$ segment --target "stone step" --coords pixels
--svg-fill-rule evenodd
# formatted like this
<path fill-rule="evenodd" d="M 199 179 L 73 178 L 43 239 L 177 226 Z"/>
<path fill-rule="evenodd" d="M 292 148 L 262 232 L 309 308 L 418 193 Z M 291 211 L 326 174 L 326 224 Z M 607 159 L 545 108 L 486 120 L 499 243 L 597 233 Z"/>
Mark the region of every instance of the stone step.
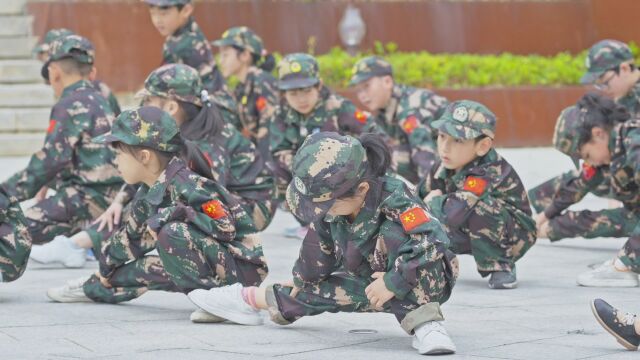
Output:
<path fill-rule="evenodd" d="M 0 59 L 24 59 L 32 57 L 32 51 L 35 46 L 37 42 L 37 38 L 30 36 L 19 36 L 21 37 L 0 38 Z"/>
<path fill-rule="evenodd" d="M 42 147 L 44 141 L 45 133 L 31 133 L 9 134 L 0 133 L 0 156 L 29 156 Z"/>
<path fill-rule="evenodd" d="M 42 63 L 37 60 L 0 60 L 0 84 L 15 83 L 42 83 L 43 80 L 40 74 Z"/>
<path fill-rule="evenodd" d="M 27 0 L 0 0 L 1 3 L 0 8 L 0 15 L 16 15 L 25 13 Z"/>
<path fill-rule="evenodd" d="M 37 107 L 43 107 L 52 106 L 54 103 L 54 97 L 52 89 L 48 86 L 44 84 L 0 84 L 0 108 L 14 108 Z"/>
<path fill-rule="evenodd" d="M 49 119 L 51 108 L 41 108 L 13 109 L 4 109 L 0 108 L 0 133 L 33 132 L 43 132 L 47 130 L 49 123 Z"/>
<path fill-rule="evenodd" d="M 20 15 L 16 16 L 4 16 L 0 15 L 0 37 L 23 36 L 27 36 L 31 34 L 31 28 L 33 17 L 31 16 Z"/>

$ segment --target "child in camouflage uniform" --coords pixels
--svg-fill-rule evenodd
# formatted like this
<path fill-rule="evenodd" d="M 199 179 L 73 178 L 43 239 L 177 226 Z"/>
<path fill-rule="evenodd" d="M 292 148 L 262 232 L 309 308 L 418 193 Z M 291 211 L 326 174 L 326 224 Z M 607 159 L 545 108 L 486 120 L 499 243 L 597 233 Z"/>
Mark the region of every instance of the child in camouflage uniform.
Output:
<path fill-rule="evenodd" d="M 354 88 L 359 100 L 367 109 L 373 113 L 376 125 L 388 135 L 387 141 L 392 153 L 392 169 L 415 185 L 427 175 L 437 158 L 435 135 L 431 128 L 431 123 L 440 117 L 448 103 L 446 99 L 426 89 L 419 89 L 395 83 L 393 77 L 393 71 L 391 65 L 382 58 L 375 56 L 370 56 L 359 61 L 354 65 L 349 86 Z"/>
<path fill-rule="evenodd" d="M 311 316 L 327 312 L 365 312 L 380 311 L 394 314 L 405 332 L 414 335 L 413 346 L 422 354 L 453 353 L 455 348 L 442 324 L 440 305 L 449 298 L 457 272 L 454 255 L 447 251 L 448 238 L 440 223 L 428 213 L 422 202 L 412 194 L 403 181 L 385 175 L 390 162 L 390 156 L 382 139 L 374 134 L 364 134 L 359 139 L 330 132 L 321 132 L 308 136 L 293 159 L 293 180 L 288 188 L 286 197 L 290 208 L 298 218 L 311 224 L 293 269 L 292 283 L 270 285 L 265 288 L 245 287 L 238 284 L 210 290 L 194 290 L 188 297 L 204 311 L 240 324 L 257 325 L 263 322 L 258 310 L 268 310 L 276 324 L 289 324 L 304 316 Z"/>
<path fill-rule="evenodd" d="M 273 164 L 278 190 L 278 199 L 283 200 L 288 185 L 292 179 L 291 170 L 293 157 L 308 135 L 323 131 L 331 131 L 343 134 L 356 135 L 374 130 L 373 122 L 367 114 L 357 109 L 351 101 L 333 93 L 323 85 L 319 75 L 319 68 L 316 59 L 308 54 L 297 53 L 285 56 L 278 65 L 278 87 L 283 93 L 283 100 L 269 121 L 270 148 L 273 158 Z M 286 235 L 303 239 L 307 228 L 304 226 L 300 228 L 287 229 Z"/>
<path fill-rule="evenodd" d="M 437 142 L 440 161 L 433 167 L 428 176 L 419 187 L 419 194 L 424 200 L 433 215 L 444 224 L 451 240 L 451 249 L 457 254 L 473 254 L 478 270 L 483 277 L 489 275 L 489 287 L 493 289 L 511 289 L 517 286 L 515 262 L 524 255 L 536 240 L 535 226 L 526 192 L 519 177 L 511 165 L 498 154 L 493 147 L 496 121 L 495 115 L 483 105 L 472 101 L 464 100 L 450 103 L 441 118 L 431 125 L 439 131 Z"/>
<path fill-rule="evenodd" d="M 547 208 L 553 201 L 553 197 L 561 187 L 574 186 L 578 183 L 581 175 L 578 160 L 574 159 L 576 169 L 554 178 L 530 190 L 529 195 L 532 204 L 537 212 L 536 221 L 540 237 L 549 237 L 553 240 L 578 237 L 590 238 L 599 237 L 615 237 L 628 236 L 630 232 L 625 224 L 632 226 L 636 222 L 628 220 L 631 213 L 621 206 L 597 211 L 574 211 L 570 210 L 560 213 Z M 591 47 L 586 60 L 587 71 L 582 78 L 582 84 L 592 84 L 595 88 L 625 107 L 634 119 L 640 114 L 640 71 L 634 63 L 633 55 L 630 48 L 624 43 L 614 40 L 602 40 Z M 599 187 L 589 190 L 596 196 L 611 198 L 612 189 L 608 183 L 603 183 Z M 593 169 L 606 174 L 609 170 L 607 164 Z M 547 233 L 545 229 L 551 229 L 553 233 Z"/>
<path fill-rule="evenodd" d="M 52 109 L 50 122 L 43 148 L 32 156 L 27 167 L 10 178 L 1 185 L 9 197 L 14 197 L 19 201 L 32 199 L 44 186 L 56 190 L 56 194 L 46 198 L 36 197 L 36 204 L 25 212 L 28 226 L 33 242 L 39 244 L 48 242 L 58 235 L 70 235 L 80 230 L 90 221 L 96 218 L 107 208 L 122 185 L 122 181 L 113 163 L 113 152 L 107 145 L 91 143 L 91 139 L 110 130 L 114 116 L 107 102 L 88 80 L 93 65 L 94 49 L 88 40 L 77 35 L 71 35 L 53 42 L 49 50 L 49 59 L 42 67 L 42 75 L 50 84 L 59 100 Z"/>
<path fill-rule="evenodd" d="M 279 101 L 276 80 L 271 73 L 275 64 L 275 60 L 271 54 L 267 54 L 261 38 L 250 29 L 246 27 L 235 27 L 229 29 L 222 34 L 222 38 L 213 42 L 214 45 L 219 47 L 220 64 L 221 72 L 225 78 L 235 76 L 239 81 L 234 92 L 234 96 L 238 109 L 240 123 L 234 124 L 242 133 L 256 144 L 264 156 L 269 156 L 269 125 L 267 121 L 274 111 Z"/>
<path fill-rule="evenodd" d="M 582 169 L 580 176 L 573 182 L 561 188 L 553 197 L 553 202 L 549 207 L 561 212 L 573 203 L 577 202 L 594 189 L 607 183 L 612 190 L 610 196 L 623 203 L 625 211 L 632 213 L 632 217 L 637 219 L 640 203 L 640 120 L 633 118 L 629 119 L 629 114 L 624 108 L 607 98 L 594 94 L 586 94 L 580 102 L 579 113 L 575 116 L 567 116 L 555 132 L 556 140 L 572 158 L 584 160 L 590 166 Z M 630 232 L 628 240 L 616 257 L 594 269 L 578 276 L 577 283 L 583 286 L 606 287 L 637 287 L 640 270 L 640 227 L 636 221 L 629 224 L 634 228 Z M 609 171 L 605 172 L 591 170 L 603 166 L 608 166 Z"/>
<path fill-rule="evenodd" d="M 158 290 L 186 292 L 199 288 L 210 288 L 239 282 L 245 285 L 259 285 L 268 273 L 259 239 L 253 235 L 256 231 L 254 223 L 241 205 L 219 183 L 213 181 L 208 161 L 194 145 L 182 138 L 175 120 L 165 112 L 155 107 L 143 107 L 136 110 L 125 111 L 117 118 L 111 133 L 95 138 L 94 142 L 111 144 L 117 151 L 116 162 L 124 180 L 129 184 L 141 184 L 130 205 L 129 214 L 123 226 L 101 244 L 99 272 L 86 279 L 71 282 L 60 288 L 49 289 L 48 296 L 55 301 L 64 302 L 90 301 L 116 303 L 136 298 L 148 290 Z M 146 255 L 154 249 L 158 250 L 158 256 Z"/>
<path fill-rule="evenodd" d="M 226 187 L 252 218 L 257 230 L 263 230 L 270 222 L 275 211 L 272 201 L 274 186 L 273 179 L 258 151 L 250 140 L 243 137 L 233 125 L 225 123 L 217 106 L 201 95 L 203 91 L 201 82 L 196 70 L 184 64 L 170 64 L 161 67 L 152 72 L 145 81 L 145 88 L 137 94 L 144 105 L 158 107 L 169 113 L 177 122 L 183 137 L 194 142 L 207 158 L 210 163 L 210 170 L 215 181 Z M 118 226 L 124 208 L 135 193 L 134 186 L 127 186 L 94 225 L 83 232 L 74 235 L 71 239 L 77 246 L 86 248 L 93 247 L 98 252 L 102 240 L 108 237 L 114 226 Z M 33 248 L 32 258 L 42 263 L 63 262 L 71 256 L 82 256 L 67 245 L 67 251 L 62 251 L 64 244 L 72 244 L 66 239 L 58 238 L 50 244 Z M 60 240 L 63 244 L 54 244 Z M 78 257 L 77 262 L 82 262 Z"/>
<path fill-rule="evenodd" d="M 54 41 L 70 35 L 75 35 L 73 31 L 63 28 L 49 30 L 43 38 L 43 42 L 37 45 L 34 49 L 37 59 L 45 63 L 49 59 L 48 51 Z M 89 77 L 94 86 L 102 95 L 108 101 L 112 111 L 114 112 L 115 116 L 119 115 L 121 111 L 118 101 L 109 87 L 102 81 L 95 79 L 97 72 L 94 68 Z"/>
<path fill-rule="evenodd" d="M 31 238 L 27 226 L 27 222 L 23 214 L 19 203 L 15 197 L 8 196 L 5 191 L 0 188 L 0 282 L 10 282 L 19 278 L 24 272 L 26 268 L 31 246 Z"/>

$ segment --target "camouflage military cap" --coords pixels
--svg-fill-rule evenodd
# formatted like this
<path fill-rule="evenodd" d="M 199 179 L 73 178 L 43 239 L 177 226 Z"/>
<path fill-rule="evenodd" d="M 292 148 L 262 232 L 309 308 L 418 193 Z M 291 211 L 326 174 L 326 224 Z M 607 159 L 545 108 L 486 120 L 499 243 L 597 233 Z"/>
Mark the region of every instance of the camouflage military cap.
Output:
<path fill-rule="evenodd" d="M 352 75 L 348 86 L 354 86 L 373 77 L 382 76 L 393 76 L 392 66 L 388 62 L 381 58 L 376 56 L 369 56 L 358 61 L 352 69 Z"/>
<path fill-rule="evenodd" d="M 164 152 L 177 153 L 182 147 L 182 142 L 176 122 L 169 114 L 162 110 L 155 107 L 146 106 L 133 110 L 127 110 L 121 113 L 114 122 L 110 132 L 94 138 L 92 142 L 99 143 L 107 143 L 120 142 L 134 146 L 142 146 L 157 150 Z"/>
<path fill-rule="evenodd" d="M 191 3 L 191 0 L 140 0 L 143 2 L 149 5 L 151 5 L 160 7 L 164 7 L 181 5 L 185 5 Z"/>
<path fill-rule="evenodd" d="M 345 136 L 332 132 L 319 132 L 308 137 L 298 151 L 293 160 L 292 172 L 293 178 L 287 189 L 286 197 L 289 207 L 294 215 L 305 222 L 311 222 L 322 218 L 337 199 L 358 185 L 368 166 L 366 152 L 359 140 L 350 136 Z"/>
<path fill-rule="evenodd" d="M 53 42 L 57 40 L 70 35 L 74 35 L 74 32 L 68 29 L 62 28 L 57 29 L 53 29 L 48 31 L 45 35 L 43 41 L 34 48 L 34 53 L 48 52 L 50 47 Z"/>
<path fill-rule="evenodd" d="M 586 110 L 576 106 L 571 106 L 564 109 L 561 113 L 556 122 L 553 139 L 553 143 L 554 147 L 571 158 L 577 169 L 579 166 L 580 155 L 577 135 L 577 131 L 581 123 Z"/>
<path fill-rule="evenodd" d="M 611 70 L 623 63 L 633 59 L 633 56 L 628 45 L 622 42 L 614 40 L 602 40 L 591 47 L 585 61 L 587 72 L 582 76 L 581 81 L 584 84 L 589 84 L 593 83 L 605 73 L 606 71 Z"/>
<path fill-rule="evenodd" d="M 262 56 L 264 48 L 262 39 L 250 29 L 247 27 L 243 26 L 241 27 L 234 27 L 227 30 L 223 33 L 221 38 L 212 42 L 213 45 L 221 47 L 222 46 L 236 46 L 247 50 L 256 55 Z"/>
<path fill-rule="evenodd" d="M 42 67 L 41 72 L 42 77 L 46 80 L 49 80 L 49 73 L 48 68 L 51 63 L 52 62 L 64 59 L 71 58 L 82 64 L 93 64 L 95 57 L 95 50 L 93 44 L 86 38 L 74 34 L 56 40 L 51 43 L 48 52 L 49 58 Z"/>
<path fill-rule="evenodd" d="M 319 67 L 316 59 L 312 55 L 301 53 L 296 53 L 285 56 L 278 65 L 278 77 L 279 79 L 278 86 L 280 90 L 290 90 L 310 87 L 319 83 Z"/>
<path fill-rule="evenodd" d="M 203 90 L 201 79 L 197 70 L 187 65 L 181 64 L 167 64 L 155 70 L 149 75 L 145 81 L 144 88 L 137 93 L 136 97 L 156 96 L 158 97 L 182 101 L 194 104 L 198 106 L 203 106 L 202 96 L 208 96 Z"/>
<path fill-rule="evenodd" d="M 493 139 L 495 135 L 496 117 L 488 108 L 481 104 L 470 100 L 460 100 L 449 104 L 440 118 L 432 123 L 432 127 L 449 135 L 455 138 L 462 139 L 474 139 L 482 135 L 485 135 Z"/>

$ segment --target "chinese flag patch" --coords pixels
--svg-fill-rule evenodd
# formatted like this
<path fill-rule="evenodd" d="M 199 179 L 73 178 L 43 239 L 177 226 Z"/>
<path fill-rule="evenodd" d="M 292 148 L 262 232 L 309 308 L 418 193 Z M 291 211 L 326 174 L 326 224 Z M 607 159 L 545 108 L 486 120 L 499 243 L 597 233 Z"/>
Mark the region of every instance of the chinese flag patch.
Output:
<path fill-rule="evenodd" d="M 582 172 L 584 179 L 588 181 L 592 179 L 596 174 L 597 173 L 597 169 L 596 168 L 585 163 L 583 163 L 582 168 Z"/>
<path fill-rule="evenodd" d="M 418 121 L 416 117 L 412 115 L 407 118 L 406 119 L 402 125 L 402 129 L 406 132 L 404 133 L 410 134 L 419 126 Z"/>
<path fill-rule="evenodd" d="M 261 96 L 256 100 L 256 107 L 259 112 L 262 112 L 265 108 L 267 105 L 267 101 L 265 97 Z"/>
<path fill-rule="evenodd" d="M 202 207 L 203 211 L 210 217 L 215 220 L 222 218 L 227 216 L 227 212 L 222 204 L 219 200 L 212 200 L 203 204 Z"/>
<path fill-rule="evenodd" d="M 417 207 L 412 208 L 406 211 L 400 215 L 400 219 L 403 227 L 406 232 L 410 231 L 418 226 L 430 221 L 430 220 L 424 209 Z"/>
<path fill-rule="evenodd" d="M 484 192 L 486 188 L 487 182 L 486 184 L 486 180 L 479 178 L 471 176 L 469 176 L 465 181 L 464 187 L 463 190 L 468 191 L 473 193 L 477 196 L 481 196 Z"/>
<path fill-rule="evenodd" d="M 56 120 L 52 119 L 51 118 L 47 131 L 48 134 L 52 133 L 55 129 L 57 122 Z"/>
<path fill-rule="evenodd" d="M 367 121 L 367 115 L 363 112 L 360 110 L 356 110 L 354 114 L 354 116 L 359 123 L 365 124 Z"/>

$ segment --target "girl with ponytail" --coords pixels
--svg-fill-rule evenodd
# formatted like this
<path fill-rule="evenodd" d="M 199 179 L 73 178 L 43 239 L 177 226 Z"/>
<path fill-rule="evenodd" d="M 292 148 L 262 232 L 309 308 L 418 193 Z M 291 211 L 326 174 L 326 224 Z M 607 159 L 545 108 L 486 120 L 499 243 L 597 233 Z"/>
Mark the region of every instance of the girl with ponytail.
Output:
<path fill-rule="evenodd" d="M 455 281 L 455 256 L 447 250 L 448 238 L 441 224 L 431 216 L 423 203 L 410 191 L 402 180 L 386 174 L 391 161 L 389 152 L 383 140 L 375 134 L 364 134 L 357 138 L 330 132 L 320 132 L 308 136 L 293 159 L 293 179 L 287 190 L 286 198 L 292 213 L 302 221 L 311 224 L 293 269 L 293 281 L 256 288 L 238 284 L 207 290 L 193 290 L 188 297 L 204 311 L 236 323 L 254 326 L 261 323 L 260 310 L 268 310 L 273 321 L 279 324 L 289 324 L 304 316 L 311 316 L 326 312 L 368 312 L 375 311 L 393 313 L 404 330 L 414 337 L 412 346 L 422 354 L 441 354 L 455 352 L 455 347 L 442 324 L 443 319 L 439 305 L 448 299 Z"/>
<path fill-rule="evenodd" d="M 174 119 L 167 113 L 155 107 L 143 107 L 136 110 L 127 110 L 117 118 L 110 133 L 95 138 L 93 142 L 110 144 L 116 152 L 116 164 L 125 183 L 139 186 L 127 212 L 124 225 L 115 230 L 113 234 L 101 243 L 99 271 L 90 277 L 48 291 L 49 298 L 60 302 L 91 301 L 113 303 L 131 300 L 150 290 L 161 290 L 186 293 L 194 289 L 205 289 L 239 282 L 246 285 L 258 286 L 268 272 L 259 240 L 253 235 L 256 231 L 253 221 L 230 193 L 212 178 L 208 161 L 193 142 L 184 139 Z M 158 255 L 146 255 L 154 249 L 158 250 Z"/>
<path fill-rule="evenodd" d="M 239 130 L 247 137 L 256 143 L 261 152 L 266 157 L 269 153 L 268 128 L 269 130 L 268 118 L 273 112 L 279 101 L 276 81 L 271 73 L 275 67 L 275 60 L 273 55 L 267 53 L 260 37 L 247 27 L 234 27 L 225 31 L 220 39 L 212 43 L 220 48 L 220 63 L 221 72 L 225 78 L 235 76 L 240 82 L 233 93 L 239 109 L 240 124 L 237 124 Z"/>

